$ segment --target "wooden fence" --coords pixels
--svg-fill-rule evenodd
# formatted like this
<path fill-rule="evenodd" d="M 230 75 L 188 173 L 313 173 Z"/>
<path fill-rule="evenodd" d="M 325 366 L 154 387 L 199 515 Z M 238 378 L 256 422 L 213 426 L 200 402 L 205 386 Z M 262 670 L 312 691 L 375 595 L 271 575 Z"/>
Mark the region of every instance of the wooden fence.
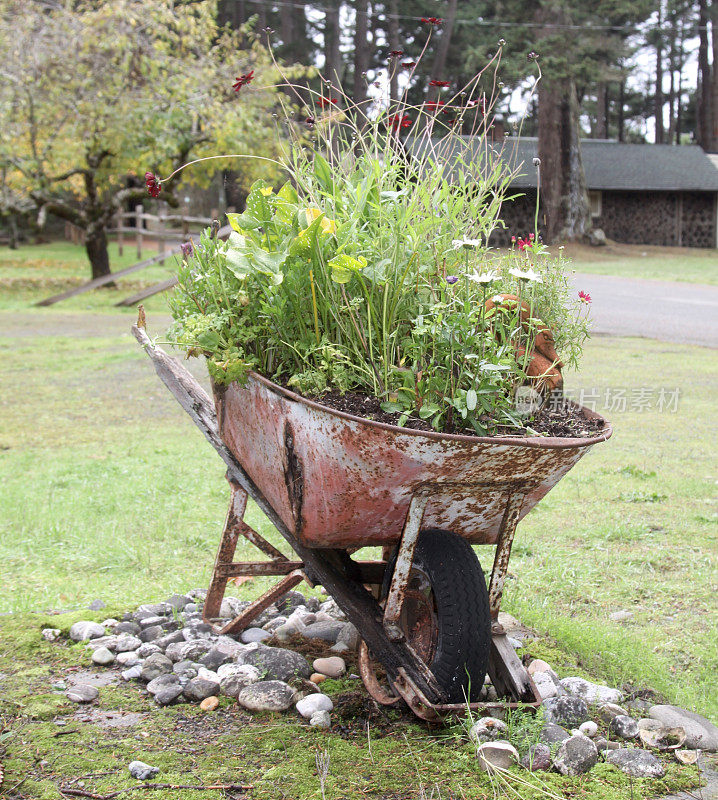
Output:
<path fill-rule="evenodd" d="M 212 210 L 212 217 L 191 216 L 187 214 L 168 214 L 166 208 L 160 208 L 157 214 L 146 213 L 141 203 L 134 211 L 118 213 L 114 219 L 114 227 L 108 229 L 107 234 L 115 234 L 119 255 L 123 255 L 125 247 L 136 247 L 137 260 L 142 260 L 144 252 L 153 247 L 161 258 L 158 263 L 163 264 L 168 248 L 172 251 L 171 245 L 186 242 L 191 235 L 198 236 L 201 230 L 209 226 L 219 215 L 218 210 Z M 84 244 L 84 232 L 68 221 L 65 225 L 65 239 L 77 244 Z"/>

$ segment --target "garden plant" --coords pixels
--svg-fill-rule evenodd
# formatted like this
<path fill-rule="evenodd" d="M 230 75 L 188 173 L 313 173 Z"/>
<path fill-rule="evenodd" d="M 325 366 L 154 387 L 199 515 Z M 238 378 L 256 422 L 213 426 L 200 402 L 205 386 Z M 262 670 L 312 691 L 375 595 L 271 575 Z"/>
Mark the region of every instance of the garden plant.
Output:
<path fill-rule="evenodd" d="M 480 434 L 534 431 L 530 422 L 550 389 L 560 385 L 560 367 L 577 365 L 587 332 L 586 315 L 580 311 L 590 297 L 575 297 L 567 282 L 562 259 L 549 256 L 537 230 L 518 240 L 507 256 L 499 258 L 489 245 L 491 235 L 501 224 L 500 213 L 512 176 L 525 166 L 512 164 L 510 140 L 493 141 L 493 112 L 499 84 L 503 41 L 495 55 L 457 94 L 416 106 L 407 101 L 408 86 L 419 80 L 421 60 L 406 62 L 398 50 L 391 55 L 391 69 L 401 73 L 405 93 L 394 103 L 379 90 L 369 102 L 354 105 L 342 88 L 323 78 L 317 90 L 297 85 L 287 78 L 279 95 L 278 134 L 284 143 L 283 155 L 270 163 L 290 176 L 279 188 L 264 179 L 253 183 L 243 214 L 227 214 L 233 231 L 226 242 L 205 231 L 199 243 L 187 243 L 179 273 L 179 284 L 169 304 L 175 321 L 168 338 L 192 355 L 205 354 L 212 377 L 219 384 L 245 380 L 252 369 L 308 397 L 376 397 L 375 413 L 395 424 Z M 255 78 L 251 71 L 237 78 L 235 88 L 240 102 Z M 540 341 L 548 344 L 550 357 L 539 370 L 533 358 Z M 147 172 L 147 191 L 158 197 L 166 181 Z M 535 401 L 517 406 L 516 397 L 528 386 Z M 535 86 L 541 76 L 534 54 Z M 437 23 L 427 20 L 429 36 Z"/>

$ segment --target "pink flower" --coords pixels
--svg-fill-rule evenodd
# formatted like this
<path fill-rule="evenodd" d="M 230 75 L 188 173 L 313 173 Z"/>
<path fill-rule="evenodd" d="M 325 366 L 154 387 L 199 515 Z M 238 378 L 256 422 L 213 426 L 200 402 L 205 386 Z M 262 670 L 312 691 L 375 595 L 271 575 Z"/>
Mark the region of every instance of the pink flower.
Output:
<path fill-rule="evenodd" d="M 145 179 L 147 190 L 149 195 L 154 198 L 158 197 L 161 191 L 161 182 L 159 177 L 148 171 L 145 175 Z"/>
<path fill-rule="evenodd" d="M 530 247 L 532 243 L 531 240 L 534 237 L 529 237 L 531 238 L 518 239 L 518 247 L 520 251 L 524 251 L 526 248 Z"/>
<path fill-rule="evenodd" d="M 578 293 L 579 300 L 583 303 L 588 304 L 592 302 L 591 295 L 581 290 Z"/>
<path fill-rule="evenodd" d="M 251 71 L 238 77 L 232 87 L 237 94 L 241 88 L 245 85 L 249 84 L 254 78 L 254 70 Z"/>

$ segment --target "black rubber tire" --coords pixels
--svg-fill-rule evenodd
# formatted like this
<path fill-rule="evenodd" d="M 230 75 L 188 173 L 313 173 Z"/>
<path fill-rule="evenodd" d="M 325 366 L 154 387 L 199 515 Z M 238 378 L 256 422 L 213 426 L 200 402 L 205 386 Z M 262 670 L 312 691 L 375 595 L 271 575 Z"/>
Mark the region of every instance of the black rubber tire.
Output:
<path fill-rule="evenodd" d="M 435 654 L 430 668 L 451 704 L 476 700 L 483 686 L 488 667 L 491 642 L 491 623 L 487 587 L 480 563 L 473 549 L 465 539 L 449 531 L 431 529 L 420 532 L 414 555 L 414 565 L 423 571 L 430 581 L 434 597 L 438 632 Z M 387 595 L 396 556 L 395 552 L 386 571 L 383 595 Z"/>

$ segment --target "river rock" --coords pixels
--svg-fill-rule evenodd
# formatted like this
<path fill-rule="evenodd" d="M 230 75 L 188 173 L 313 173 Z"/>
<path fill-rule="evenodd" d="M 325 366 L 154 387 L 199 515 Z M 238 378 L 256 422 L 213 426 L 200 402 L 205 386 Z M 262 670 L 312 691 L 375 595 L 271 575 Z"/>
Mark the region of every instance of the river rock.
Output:
<path fill-rule="evenodd" d="M 565 692 L 559 681 L 548 672 L 537 672 L 532 677 L 534 684 L 541 699 L 544 700 L 565 694 Z"/>
<path fill-rule="evenodd" d="M 178 683 L 164 685 L 155 692 L 154 697 L 155 702 L 160 706 L 165 706 L 170 705 L 181 698 L 183 694 L 183 687 L 181 683 L 177 682 Z"/>
<path fill-rule="evenodd" d="M 163 628 L 159 625 L 153 625 L 142 630 L 138 636 L 141 641 L 146 643 L 155 642 L 162 637 L 164 633 Z M 158 644 L 158 649 L 162 649 Z"/>
<path fill-rule="evenodd" d="M 650 720 L 660 726 L 656 729 L 652 729 L 639 726 L 639 736 L 643 745 L 647 747 L 659 750 L 676 750 L 684 745 L 686 738 L 685 728 L 679 727 L 669 728 L 661 725 L 656 720 Z"/>
<path fill-rule="evenodd" d="M 594 722 L 590 720 L 581 724 L 578 729 L 580 733 L 591 738 L 595 737 L 598 732 L 598 725 Z"/>
<path fill-rule="evenodd" d="M 235 665 L 224 665 L 219 668 L 218 674 L 221 694 L 225 696 L 237 698 L 244 687 L 258 682 L 260 677 L 259 672 L 256 668 L 250 665 Z"/>
<path fill-rule="evenodd" d="M 574 696 L 583 698 L 588 704 L 607 703 L 619 703 L 623 698 L 623 694 L 619 690 L 593 683 L 582 678 L 578 677 L 568 677 L 561 680 L 560 683 L 569 694 Z"/>
<path fill-rule="evenodd" d="M 468 733 L 469 739 L 473 742 L 479 744 L 488 741 L 494 741 L 506 736 L 508 729 L 507 725 L 501 720 L 493 717 L 485 717 L 480 719 L 471 726 Z"/>
<path fill-rule="evenodd" d="M 542 771 L 549 770 L 552 765 L 550 746 L 542 743 L 537 743 L 529 748 L 521 760 L 521 766 L 530 771 Z"/>
<path fill-rule="evenodd" d="M 172 606 L 166 603 L 155 603 L 153 604 L 143 604 L 138 607 L 137 611 L 152 615 L 161 616 L 168 616 L 172 614 L 173 610 Z"/>
<path fill-rule="evenodd" d="M 324 682 L 327 678 L 327 676 L 320 673 L 314 673 L 310 676 L 309 680 L 314 683 L 318 685 Z"/>
<path fill-rule="evenodd" d="M 360 638 L 357 628 L 351 622 L 347 622 L 342 627 L 337 638 L 337 644 L 345 644 L 349 650 L 356 650 L 359 644 Z"/>
<path fill-rule="evenodd" d="M 118 653 L 115 659 L 117 663 L 125 667 L 133 666 L 140 663 L 140 659 L 135 651 L 129 651 L 127 652 Z"/>
<path fill-rule="evenodd" d="M 630 776 L 638 778 L 649 777 L 660 778 L 664 776 L 665 770 L 658 758 L 648 751 L 640 749 L 621 748 L 606 753 L 605 758 L 606 762 L 617 767 Z"/>
<path fill-rule="evenodd" d="M 535 679 L 535 676 L 539 673 L 545 673 L 550 675 L 557 680 L 558 676 L 551 666 L 543 660 L 539 659 L 534 659 L 529 665 L 527 669 L 528 673 Z"/>
<path fill-rule="evenodd" d="M 220 684 L 216 682 L 197 677 L 188 681 L 184 688 L 184 696 L 189 700 L 195 702 L 199 702 L 210 696 L 217 695 L 220 690 Z"/>
<path fill-rule="evenodd" d="M 139 658 L 145 659 L 154 654 L 162 653 L 159 647 L 152 643 L 144 643 L 138 648 L 136 652 Z"/>
<path fill-rule="evenodd" d="M 547 699 L 543 703 L 545 710 L 545 718 L 546 722 L 551 722 L 564 726 L 575 727 L 588 720 L 589 716 L 588 707 L 586 700 L 582 698 L 569 695 Z"/>
<path fill-rule="evenodd" d="M 124 681 L 128 681 L 138 679 L 140 678 L 142 671 L 142 664 L 138 663 L 121 672 L 121 676 Z"/>
<path fill-rule="evenodd" d="M 190 602 L 190 598 L 185 595 L 173 594 L 165 601 L 167 605 L 169 605 L 177 611 L 182 611 Z"/>
<path fill-rule="evenodd" d="M 140 678 L 147 683 L 163 674 L 170 673 L 173 671 L 173 665 L 170 659 L 160 653 L 154 653 L 145 660 L 142 667 Z"/>
<path fill-rule="evenodd" d="M 113 633 L 116 635 L 122 634 L 137 635 L 141 631 L 141 627 L 137 622 L 131 621 L 121 621 L 113 629 Z"/>
<path fill-rule="evenodd" d="M 218 707 L 219 703 L 219 698 L 213 695 L 204 699 L 200 704 L 200 708 L 202 711 L 209 712 L 214 711 Z"/>
<path fill-rule="evenodd" d="M 340 657 L 336 656 L 325 658 L 318 658 L 314 660 L 313 665 L 314 671 L 331 678 L 340 678 L 346 671 L 346 665 L 344 660 Z"/>
<path fill-rule="evenodd" d="M 92 661 L 97 664 L 103 666 L 108 666 L 115 662 L 115 657 L 109 649 L 105 647 L 100 647 L 93 652 L 92 657 Z"/>
<path fill-rule="evenodd" d="M 242 689 L 238 697 L 239 704 L 250 711 L 271 711 L 275 712 L 287 710 L 292 704 L 295 692 L 289 685 L 282 681 L 274 680 L 256 682 Z"/>
<path fill-rule="evenodd" d="M 614 736 L 623 739 L 631 739 L 636 738 L 639 734 L 639 729 L 636 720 L 627 715 L 617 715 L 611 719 L 608 728 L 609 732 Z"/>
<path fill-rule="evenodd" d="M 570 732 L 558 724 L 552 723 L 547 723 L 544 726 L 539 735 L 540 742 L 549 745 L 563 742 L 571 736 Z"/>
<path fill-rule="evenodd" d="M 329 712 L 321 710 L 314 713 L 311 717 L 309 721 L 310 726 L 328 730 L 331 726 L 331 717 Z"/>
<path fill-rule="evenodd" d="M 139 620 L 138 624 L 141 630 L 144 630 L 148 628 L 153 627 L 159 626 L 161 627 L 166 618 L 162 616 L 154 615 L 149 615 L 151 616 L 146 616 Z"/>
<path fill-rule="evenodd" d="M 560 745 L 554 758 L 554 766 L 562 775 L 573 776 L 586 773 L 598 762 L 598 749 L 592 740 L 582 735 L 577 735 L 569 738 Z"/>
<path fill-rule="evenodd" d="M 621 706 L 613 703 L 607 703 L 600 706 L 598 713 L 598 716 L 600 720 L 606 723 L 610 723 L 611 719 L 618 715 L 628 716 L 627 710 Z"/>
<path fill-rule="evenodd" d="M 286 616 L 280 615 L 261 626 L 263 630 L 272 634 L 273 634 L 275 630 L 288 621 Z"/>
<path fill-rule="evenodd" d="M 243 631 L 240 638 L 242 643 L 247 644 L 258 642 L 260 643 L 272 637 L 272 632 L 256 627 L 252 627 Z"/>
<path fill-rule="evenodd" d="M 200 665 L 197 671 L 197 678 L 215 683 L 219 683 L 219 676 L 215 671 L 207 669 L 206 667 Z"/>
<path fill-rule="evenodd" d="M 66 694 L 67 698 L 73 702 L 81 704 L 92 702 L 98 697 L 99 693 L 97 687 L 87 684 L 77 684 L 69 689 Z"/>
<path fill-rule="evenodd" d="M 234 653 L 229 650 L 219 646 L 215 646 L 200 658 L 200 663 L 208 669 L 215 671 L 221 666 L 234 661 Z"/>
<path fill-rule="evenodd" d="M 129 634 L 122 634 L 117 637 L 114 647 L 114 651 L 117 653 L 137 651 L 142 645 L 142 641 L 136 636 Z"/>
<path fill-rule="evenodd" d="M 309 720 L 316 712 L 323 711 L 331 712 L 333 709 L 333 702 L 327 695 L 320 693 L 316 693 L 307 695 L 296 703 L 296 709 L 300 715 Z"/>
<path fill-rule="evenodd" d="M 145 781 L 150 779 L 157 775 L 160 771 L 158 767 L 151 766 L 139 760 L 136 760 L 131 762 L 128 766 L 129 771 L 131 776 L 137 780 Z"/>
<path fill-rule="evenodd" d="M 169 686 L 179 685 L 180 679 L 175 673 L 168 673 L 159 676 L 148 683 L 146 687 L 147 691 L 152 695 L 156 695 L 159 690 L 164 687 Z"/>
<path fill-rule="evenodd" d="M 70 629 L 69 634 L 70 639 L 76 642 L 85 641 L 98 638 L 105 635 L 105 628 L 96 622 L 88 621 L 80 621 L 73 624 Z"/>
<path fill-rule="evenodd" d="M 480 769 L 490 772 L 500 769 L 507 769 L 518 763 L 519 759 L 518 752 L 508 741 L 498 740 L 499 741 L 485 742 L 479 745 L 476 752 L 478 765 Z"/>
<path fill-rule="evenodd" d="M 241 664 L 249 664 L 256 667 L 261 675 L 268 681 L 286 681 L 295 677 L 308 678 L 312 673 L 311 667 L 305 658 L 300 654 L 287 649 L 271 647 L 260 644 L 255 649 L 246 651 L 238 656 L 237 662 Z"/>
<path fill-rule="evenodd" d="M 318 621 L 308 625 L 301 632 L 304 637 L 309 638 L 318 639 L 332 643 L 336 643 L 337 638 L 343 627 L 343 623 L 330 619 Z"/>
<path fill-rule="evenodd" d="M 686 732 L 685 749 L 699 749 L 710 752 L 718 752 L 718 727 L 705 718 L 691 711 L 670 705 L 654 705 L 649 712 L 649 716 L 658 721 L 666 727 L 682 727 Z"/>
<path fill-rule="evenodd" d="M 41 635 L 43 639 L 50 642 L 56 641 L 60 637 L 61 633 L 61 629 L 46 628 L 41 631 Z"/>

